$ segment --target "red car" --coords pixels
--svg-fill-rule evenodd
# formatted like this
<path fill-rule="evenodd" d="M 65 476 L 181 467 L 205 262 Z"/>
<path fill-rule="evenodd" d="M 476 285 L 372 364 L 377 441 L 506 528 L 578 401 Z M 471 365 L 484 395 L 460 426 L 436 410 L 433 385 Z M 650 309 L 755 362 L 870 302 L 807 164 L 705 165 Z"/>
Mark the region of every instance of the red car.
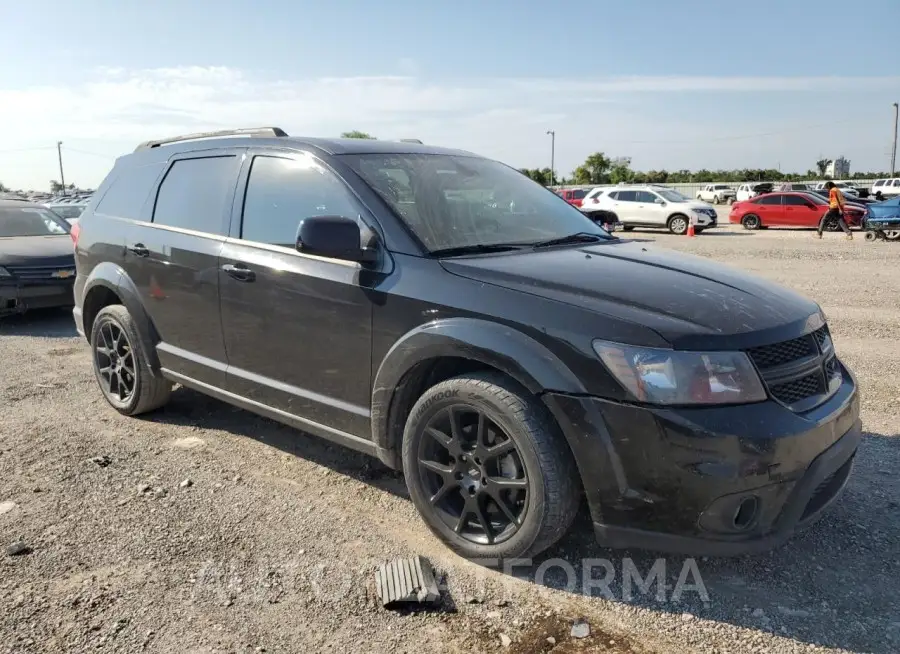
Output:
<path fill-rule="evenodd" d="M 732 207 L 728 222 L 735 224 L 741 224 L 750 231 L 762 227 L 817 227 L 821 218 L 828 210 L 828 201 L 816 194 L 797 192 L 775 192 L 761 195 L 746 201 L 735 203 Z M 851 227 L 860 225 L 865 212 L 864 207 L 847 203 L 845 210 L 845 217 Z"/>
<path fill-rule="evenodd" d="M 561 197 L 574 206 L 581 207 L 583 199 L 587 195 L 587 191 L 583 189 L 563 189 L 558 191 L 558 193 Z"/>

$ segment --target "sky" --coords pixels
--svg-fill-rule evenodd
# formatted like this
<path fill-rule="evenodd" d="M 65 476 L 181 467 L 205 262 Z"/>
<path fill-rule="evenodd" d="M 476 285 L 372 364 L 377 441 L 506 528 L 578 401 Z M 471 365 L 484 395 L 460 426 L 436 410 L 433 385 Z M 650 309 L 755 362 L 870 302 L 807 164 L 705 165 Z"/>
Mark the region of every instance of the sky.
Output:
<path fill-rule="evenodd" d="M 427 143 L 465 149 L 520 167 L 547 167 L 551 160 L 551 130 L 555 131 L 555 169 L 567 175 L 592 152 L 631 157 L 634 169 L 769 168 L 803 172 L 822 157 L 851 159 L 851 170 L 887 170 L 893 133 L 893 103 L 900 100 L 900 74 L 896 54 L 900 36 L 899 0 L 757 2 L 641 0 L 614 2 L 503 0 L 327 0 L 156 0 L 150 3 L 115 0 L 31 0 L 2 3 L 0 50 L 0 181 L 13 188 L 46 189 L 59 175 L 56 142 L 61 141 L 66 180 L 87 188 L 98 186 L 117 158 L 144 140 L 213 129 L 274 124 L 297 136 L 338 136 L 342 131 L 363 130 L 383 139 L 418 138 Z"/>

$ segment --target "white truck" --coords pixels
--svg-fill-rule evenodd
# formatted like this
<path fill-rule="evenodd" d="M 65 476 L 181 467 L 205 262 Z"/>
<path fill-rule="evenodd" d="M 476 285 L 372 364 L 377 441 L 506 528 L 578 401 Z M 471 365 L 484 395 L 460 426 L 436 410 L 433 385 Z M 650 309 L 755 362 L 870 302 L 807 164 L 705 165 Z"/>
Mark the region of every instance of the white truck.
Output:
<path fill-rule="evenodd" d="M 696 193 L 696 199 L 700 201 L 710 202 L 714 204 L 726 203 L 731 204 L 735 201 L 736 193 L 734 189 L 725 184 L 708 184 Z"/>

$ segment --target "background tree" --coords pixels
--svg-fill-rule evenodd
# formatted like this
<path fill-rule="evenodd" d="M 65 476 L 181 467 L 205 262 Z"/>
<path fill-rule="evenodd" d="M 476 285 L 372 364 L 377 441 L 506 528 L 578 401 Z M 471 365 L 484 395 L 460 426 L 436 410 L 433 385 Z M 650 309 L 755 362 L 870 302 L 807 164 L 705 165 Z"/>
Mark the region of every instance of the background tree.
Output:
<path fill-rule="evenodd" d="M 821 159 L 816 162 L 816 167 L 818 171 L 820 177 L 825 177 L 827 167 L 831 160 L 825 159 Z"/>
<path fill-rule="evenodd" d="M 341 133 L 341 138 L 365 139 L 376 140 L 376 137 L 364 132 L 357 130 L 353 130 Z"/>
<path fill-rule="evenodd" d="M 10 189 L 1 182 L 0 183 L 0 192 L 9 192 Z"/>

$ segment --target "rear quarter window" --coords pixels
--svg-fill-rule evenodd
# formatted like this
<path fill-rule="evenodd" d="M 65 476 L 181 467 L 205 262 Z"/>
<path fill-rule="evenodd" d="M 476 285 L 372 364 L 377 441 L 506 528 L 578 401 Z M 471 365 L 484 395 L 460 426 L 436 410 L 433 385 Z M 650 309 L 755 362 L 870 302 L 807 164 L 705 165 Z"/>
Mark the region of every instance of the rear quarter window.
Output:
<path fill-rule="evenodd" d="M 206 233 L 224 235 L 227 231 L 227 221 L 226 209 L 230 211 L 233 199 L 238 169 L 236 156 L 230 155 L 215 156 L 176 160 L 169 169 L 158 190 L 152 223 Z"/>
<path fill-rule="evenodd" d="M 95 212 L 106 215 L 136 220 L 140 219 L 143 206 L 149 197 L 165 165 L 163 162 L 146 165 L 124 168 L 113 177 L 109 188 L 96 207 Z"/>

